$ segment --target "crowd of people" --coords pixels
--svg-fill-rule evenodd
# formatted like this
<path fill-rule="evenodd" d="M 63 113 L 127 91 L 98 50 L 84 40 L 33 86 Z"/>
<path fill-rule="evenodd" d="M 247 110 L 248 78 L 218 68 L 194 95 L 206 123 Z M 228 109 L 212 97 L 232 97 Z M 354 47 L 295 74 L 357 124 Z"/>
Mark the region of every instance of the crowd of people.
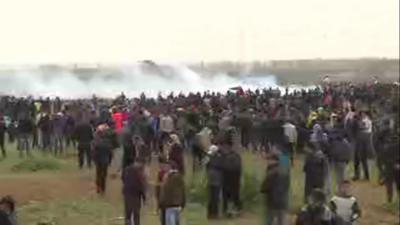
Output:
<path fill-rule="evenodd" d="M 352 183 L 361 179 L 370 180 L 370 159 L 374 159 L 380 175 L 379 182 L 386 187 L 388 203 L 393 201 L 394 189 L 400 191 L 399 123 L 398 84 L 362 83 L 325 83 L 315 88 L 291 92 L 269 89 L 246 91 L 239 87 L 224 94 L 211 92 L 170 95 L 151 99 L 144 95 L 131 99 L 122 94 L 114 99 L 97 98 L 75 100 L 20 98 L 9 96 L 0 96 L 0 146 L 4 160 L 7 156 L 6 133 L 10 143 L 16 141 L 20 157 L 32 157 L 31 149 L 37 149 L 45 154 L 63 155 L 66 145 L 78 149 L 78 164 L 81 169 L 95 165 L 97 192 L 101 195 L 105 194 L 109 167 L 114 158 L 114 151 L 120 147 L 123 151 L 121 174 L 125 207 L 126 225 L 140 225 L 140 209 L 147 196 L 149 186 L 144 168 L 157 156 L 159 166 L 158 181 L 155 191 L 162 225 L 179 225 L 180 212 L 185 208 L 186 196 L 184 177 L 187 171 L 185 164 L 185 154 L 192 157 L 194 171 L 206 169 L 208 181 L 208 219 L 215 219 L 225 215 L 230 217 L 243 209 L 240 193 L 242 172 L 241 150 L 260 153 L 267 162 L 266 175 L 260 190 L 265 197 L 267 224 L 288 225 L 287 218 L 292 167 L 297 161 L 296 154 L 304 154 L 304 170 L 305 176 L 304 199 L 305 206 L 300 210 L 295 225 L 354 225 L 361 216 L 361 209 L 355 196 L 351 194 Z M 353 178 L 347 169 L 352 161 L 354 166 Z"/>

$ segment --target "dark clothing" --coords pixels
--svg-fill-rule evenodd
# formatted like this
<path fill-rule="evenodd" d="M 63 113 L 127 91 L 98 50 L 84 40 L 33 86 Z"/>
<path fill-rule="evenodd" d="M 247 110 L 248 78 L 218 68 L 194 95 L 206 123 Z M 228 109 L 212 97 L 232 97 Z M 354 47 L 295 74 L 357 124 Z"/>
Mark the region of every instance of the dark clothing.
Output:
<path fill-rule="evenodd" d="M 386 187 L 388 202 L 392 202 L 393 198 L 393 185 L 395 185 L 398 195 L 400 192 L 400 163 L 399 148 L 399 144 L 398 140 L 394 139 L 395 140 L 388 140 L 388 143 L 384 145 L 383 154 L 383 173 L 384 183 Z"/>
<path fill-rule="evenodd" d="M 296 221 L 295 225 L 339 225 L 336 221 L 331 211 L 326 207 L 322 207 L 318 209 L 314 209 L 308 206 L 305 206 L 298 215 Z"/>
<path fill-rule="evenodd" d="M 142 204 L 142 200 L 145 201 L 146 197 L 146 181 L 145 177 L 143 173 L 143 167 L 137 164 L 133 164 L 125 169 L 123 180 L 123 191 L 125 206 L 125 217 L 126 225 L 140 225 L 140 209 Z M 132 215 L 133 216 L 134 224 L 131 223 Z"/>
<path fill-rule="evenodd" d="M 209 219 L 213 219 L 218 218 L 219 214 L 219 206 L 221 190 L 221 186 L 215 186 L 209 185 L 208 188 L 208 217 Z"/>
<path fill-rule="evenodd" d="M 108 130 L 97 133 L 93 142 L 94 157 L 93 158 L 96 163 L 97 164 L 101 164 L 108 165 L 111 163 L 112 155 L 112 150 L 118 147 L 118 142 L 115 132 L 110 129 L 108 129 Z"/>
<path fill-rule="evenodd" d="M 305 201 L 311 193 L 315 188 L 318 188 L 323 189 L 324 185 L 325 177 L 327 169 L 327 160 L 323 153 L 319 151 L 320 152 L 315 152 L 310 154 L 306 157 L 305 166 L 304 164 L 305 180 Z"/>
<path fill-rule="evenodd" d="M 92 159 L 91 154 L 91 143 L 93 139 L 93 131 L 91 125 L 88 123 L 80 123 L 75 129 L 73 137 L 78 141 L 78 149 L 79 167 L 82 168 L 86 159 L 87 166 L 90 168 Z"/>
<path fill-rule="evenodd" d="M 218 152 L 217 152 L 210 156 L 210 160 L 207 165 L 208 185 L 208 192 L 209 196 L 208 201 L 208 217 L 211 218 L 217 218 L 219 214 L 219 209 L 220 195 L 222 190 L 222 186 L 223 182 L 222 177 L 223 170 L 222 163 L 223 162 L 222 155 Z"/>
<path fill-rule="evenodd" d="M 173 161 L 177 164 L 179 172 L 180 171 L 183 175 L 185 170 L 184 164 L 183 151 L 183 150 L 182 146 L 178 144 L 174 144 L 171 148 L 171 150 L 169 153 L 169 160 Z"/>
<path fill-rule="evenodd" d="M 91 168 L 92 160 L 91 150 L 91 146 L 90 143 L 79 143 L 78 146 L 78 152 L 79 164 L 79 168 L 81 168 L 82 169 L 86 160 L 86 166 L 87 164 L 88 168 Z"/>
<path fill-rule="evenodd" d="M 133 163 L 135 161 L 136 157 L 136 153 L 134 145 L 132 138 L 133 138 L 132 134 L 129 129 L 124 129 L 122 132 L 122 144 L 123 152 L 122 167 L 123 169 L 127 167 Z"/>
<path fill-rule="evenodd" d="M 5 123 L 1 118 L 0 121 L 0 147 L 2 152 L 2 156 L 5 157 L 6 157 L 5 140 L 5 136 L 6 128 Z"/>
<path fill-rule="evenodd" d="M 74 135 L 73 135 L 75 140 L 76 139 L 78 142 L 79 143 L 90 143 L 93 139 L 93 130 L 90 124 L 88 123 L 81 123 L 75 128 Z"/>
<path fill-rule="evenodd" d="M 265 202 L 268 210 L 287 210 L 288 206 L 289 191 L 290 181 L 289 175 L 280 170 L 278 166 L 275 168 L 269 169 L 261 187 L 261 191 L 265 196 Z"/>
<path fill-rule="evenodd" d="M 334 140 L 330 141 L 330 156 L 333 161 L 338 162 L 348 162 L 352 159 L 353 153 L 354 155 L 353 150 L 350 144 L 346 139 L 341 139 L 343 140 Z"/>
<path fill-rule="evenodd" d="M 12 225 L 12 224 L 8 217 L 7 213 L 3 212 L 5 211 L 0 210 L 0 224 L 3 225 Z"/>
<path fill-rule="evenodd" d="M 97 193 L 102 194 L 104 194 L 106 190 L 106 181 L 108 173 L 108 165 L 104 164 L 96 164 L 96 179 Z"/>
<path fill-rule="evenodd" d="M 241 210 L 242 204 L 240 198 L 240 186 L 241 174 L 242 164 L 240 155 L 236 152 L 231 149 L 222 149 L 223 157 L 223 164 L 222 162 L 223 168 L 223 209 L 224 213 L 227 213 L 229 204 L 232 201 L 237 210 Z"/>
<path fill-rule="evenodd" d="M 170 171 L 166 180 L 164 184 L 161 188 L 160 195 L 160 204 L 161 208 L 165 208 L 180 207 L 184 208 L 186 203 L 185 185 L 184 182 L 183 176 L 180 172 L 176 171 Z"/>

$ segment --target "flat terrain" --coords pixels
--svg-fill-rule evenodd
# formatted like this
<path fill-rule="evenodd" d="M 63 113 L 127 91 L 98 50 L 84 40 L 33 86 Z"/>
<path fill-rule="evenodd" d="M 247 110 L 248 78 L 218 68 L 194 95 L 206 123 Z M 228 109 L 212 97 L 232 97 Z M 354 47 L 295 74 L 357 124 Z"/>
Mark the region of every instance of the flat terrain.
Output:
<path fill-rule="evenodd" d="M 94 170 L 78 170 L 74 151 L 70 148 L 65 156 L 54 159 L 54 156 L 44 156 L 36 151 L 34 155 L 34 160 L 52 160 L 61 166 L 58 171 L 18 172 L 12 171 L 13 166 L 21 162 L 13 146 L 9 146 L 9 156 L 6 160 L 0 161 L 0 196 L 8 194 L 15 196 L 18 204 L 18 215 L 21 225 L 35 225 L 39 222 L 48 222 L 48 224 L 67 225 L 123 225 L 123 210 L 120 179 L 113 176 L 109 177 L 107 194 L 104 198 L 98 197 L 95 192 L 94 179 Z M 385 197 L 384 188 L 376 184 L 376 177 L 371 183 L 361 182 L 355 184 L 354 191 L 362 206 L 363 214 L 360 225 L 392 225 L 399 224 L 398 211 L 398 205 L 385 205 Z M 242 214 L 239 218 L 209 222 L 206 219 L 205 205 L 191 202 L 184 212 L 183 225 L 204 225 L 211 224 L 220 225 L 224 224 L 231 225 L 255 225 L 262 224 L 262 206 Z M 291 211 L 296 211 L 302 203 L 303 183 L 301 159 L 298 159 L 292 174 L 292 186 Z M 142 220 L 145 225 L 155 225 L 159 224 L 152 195 L 142 211 Z M 250 167 L 259 174 L 260 180 L 264 172 L 264 163 L 259 156 L 244 152 L 243 156 L 246 167 Z M 150 183 L 154 183 L 154 174 L 158 165 L 152 164 L 148 170 L 150 177 Z M 111 168 L 111 174 L 115 173 L 117 169 Z M 187 180 L 191 182 L 191 173 Z"/>

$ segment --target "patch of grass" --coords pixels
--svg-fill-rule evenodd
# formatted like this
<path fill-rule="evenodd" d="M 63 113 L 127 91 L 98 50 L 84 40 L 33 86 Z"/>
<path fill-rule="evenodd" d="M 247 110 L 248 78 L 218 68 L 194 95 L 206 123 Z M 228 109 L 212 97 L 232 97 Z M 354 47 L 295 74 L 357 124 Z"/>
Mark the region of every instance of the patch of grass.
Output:
<path fill-rule="evenodd" d="M 10 169 L 14 172 L 31 172 L 44 171 L 42 170 L 49 171 L 55 171 L 60 170 L 60 166 L 59 162 L 53 159 L 49 158 L 50 159 L 30 159 L 24 160 L 18 163 Z"/>

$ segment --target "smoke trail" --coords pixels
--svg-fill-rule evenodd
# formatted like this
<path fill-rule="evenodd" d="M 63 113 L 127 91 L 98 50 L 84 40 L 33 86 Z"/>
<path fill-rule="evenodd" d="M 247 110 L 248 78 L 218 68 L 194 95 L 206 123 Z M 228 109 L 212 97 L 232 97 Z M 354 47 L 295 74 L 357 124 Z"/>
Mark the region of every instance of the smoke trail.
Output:
<path fill-rule="evenodd" d="M 96 69 L 84 72 L 60 67 L 55 69 L 44 69 L 40 67 L 16 68 L 0 71 L 0 94 L 12 94 L 18 96 L 23 96 L 32 95 L 36 97 L 43 96 L 70 98 L 80 98 L 89 97 L 93 94 L 103 97 L 113 97 L 123 92 L 128 96 L 136 97 L 143 93 L 147 96 L 156 96 L 160 92 L 165 94 L 172 91 L 175 93 L 185 93 L 210 90 L 217 92 L 226 92 L 230 87 L 241 86 L 246 89 L 252 89 L 270 87 L 279 88 L 276 77 L 272 75 L 257 77 L 252 76 L 235 78 L 223 73 L 210 75 L 199 73 L 182 64 L 159 64 L 143 62 L 127 65 L 122 65 L 118 67 L 102 69 Z"/>

